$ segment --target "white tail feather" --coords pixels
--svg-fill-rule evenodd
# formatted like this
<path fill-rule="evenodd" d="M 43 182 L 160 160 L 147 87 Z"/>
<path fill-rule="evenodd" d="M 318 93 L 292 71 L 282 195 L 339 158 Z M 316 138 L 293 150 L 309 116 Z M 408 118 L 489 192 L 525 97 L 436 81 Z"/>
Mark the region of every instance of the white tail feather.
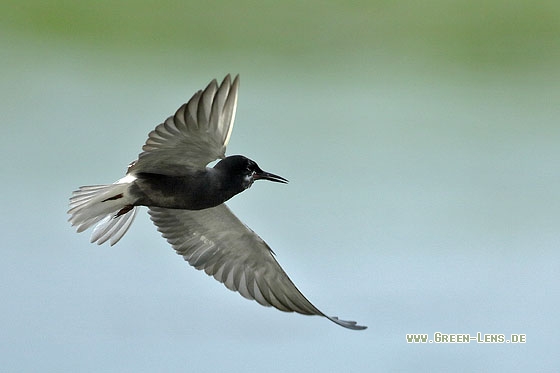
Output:
<path fill-rule="evenodd" d="M 133 221 L 137 211 L 136 207 L 129 208 L 133 203 L 128 196 L 128 190 L 129 184 L 135 179 L 130 177 L 126 177 L 113 184 L 107 185 L 84 186 L 73 192 L 70 201 L 68 213 L 71 215 L 69 220 L 72 225 L 77 227 L 77 231 L 81 232 L 97 224 L 92 233 L 91 242 L 96 242 L 102 244 L 109 240 L 111 245 L 115 244 L 122 238 L 129 228 Z M 127 213 L 118 214 L 124 208 Z"/>
<path fill-rule="evenodd" d="M 129 228 L 135 217 L 138 209 L 135 207 L 128 212 L 119 216 L 108 215 L 99 222 L 93 230 L 91 237 L 91 243 L 96 242 L 100 245 L 109 240 L 112 247 L 115 244 L 122 238 Z"/>

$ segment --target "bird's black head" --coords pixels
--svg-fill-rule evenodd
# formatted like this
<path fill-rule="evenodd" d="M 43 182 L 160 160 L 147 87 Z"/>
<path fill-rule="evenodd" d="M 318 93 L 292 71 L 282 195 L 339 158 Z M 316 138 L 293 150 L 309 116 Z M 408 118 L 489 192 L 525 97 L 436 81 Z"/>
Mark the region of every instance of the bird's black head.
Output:
<path fill-rule="evenodd" d="M 226 158 L 217 163 L 214 168 L 222 173 L 227 180 L 228 187 L 236 187 L 240 189 L 237 193 L 238 193 L 250 187 L 255 180 L 267 180 L 277 182 L 286 183 L 289 181 L 284 178 L 264 171 L 252 160 L 240 155 L 234 155 Z"/>

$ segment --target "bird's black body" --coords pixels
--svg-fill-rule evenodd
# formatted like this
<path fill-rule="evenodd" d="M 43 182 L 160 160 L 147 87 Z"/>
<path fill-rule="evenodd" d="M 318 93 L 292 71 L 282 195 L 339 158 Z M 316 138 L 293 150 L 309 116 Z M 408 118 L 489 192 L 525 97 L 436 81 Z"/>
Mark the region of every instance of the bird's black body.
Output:
<path fill-rule="evenodd" d="M 266 179 L 271 181 L 286 182 L 286 180 L 278 176 L 262 171 L 255 162 L 243 156 L 235 155 L 223 159 L 212 168 L 206 168 L 202 170 L 195 170 L 184 168 L 180 174 L 168 175 L 144 172 L 132 173 L 136 178 L 128 191 L 135 200 L 133 205 L 140 206 L 160 207 L 174 209 L 199 210 L 218 206 L 251 186 L 255 179 Z"/>
<path fill-rule="evenodd" d="M 131 186 L 129 190 L 132 197 L 136 199 L 133 205 L 140 206 L 153 206 L 176 209 L 197 210 L 208 208 L 216 206 L 230 198 L 230 197 L 216 193 L 215 189 L 216 183 L 212 183 L 211 170 L 205 170 L 203 171 L 197 171 L 184 175 L 178 175 L 172 176 L 153 173 L 142 173 L 136 174 L 137 178 Z"/>

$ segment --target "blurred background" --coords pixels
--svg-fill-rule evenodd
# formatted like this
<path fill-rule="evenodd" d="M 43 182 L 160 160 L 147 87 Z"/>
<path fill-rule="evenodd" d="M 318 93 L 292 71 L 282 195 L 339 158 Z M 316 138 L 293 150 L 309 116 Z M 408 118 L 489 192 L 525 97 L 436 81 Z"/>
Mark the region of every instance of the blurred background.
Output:
<path fill-rule="evenodd" d="M 2 203 L 0 280 L 0 359 L 3 371 L 209 371 L 387 371 L 558 370 L 558 350 L 560 270 L 560 124 L 560 2 L 546 1 L 269 1 L 17 1 L 0 1 L 0 82 Z M 246 154 L 263 168 L 290 179 L 288 186 L 260 182 L 228 203 L 235 213 L 269 243 L 292 280 L 323 312 L 370 326 L 365 332 L 348 331 L 322 318 L 283 313 L 249 302 L 185 263 L 159 235 L 143 210 L 125 238 L 114 247 L 89 245 L 89 232 L 77 235 L 66 220 L 68 197 L 80 185 L 109 183 L 121 177 L 152 129 L 215 77 L 220 80 L 228 73 L 241 73 L 239 108 L 228 154 Z M 526 334 L 526 344 L 406 344 L 406 333 L 439 333 Z"/>

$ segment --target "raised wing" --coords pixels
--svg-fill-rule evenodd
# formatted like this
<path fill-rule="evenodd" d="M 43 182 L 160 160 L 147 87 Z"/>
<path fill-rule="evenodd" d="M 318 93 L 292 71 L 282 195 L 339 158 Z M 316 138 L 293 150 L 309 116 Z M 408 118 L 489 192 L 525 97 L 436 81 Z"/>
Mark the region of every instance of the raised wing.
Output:
<path fill-rule="evenodd" d="M 214 78 L 204 90 L 199 91 L 185 104 L 180 107 L 175 114 L 156 127 L 150 134 L 137 161 L 130 167 L 129 171 L 140 172 L 154 172 L 172 175 L 180 173 L 184 168 L 195 169 L 202 169 L 209 163 L 219 158 L 225 158 L 225 150 L 230 138 L 235 116 L 238 96 L 239 76 L 236 76 L 232 83 L 229 73 L 219 86 Z"/>
<path fill-rule="evenodd" d="M 289 278 L 275 259 L 269 246 L 256 234 L 235 217 L 226 205 L 222 204 L 217 207 L 196 211 L 149 207 L 149 214 L 158 229 L 171 245 L 189 264 L 213 277 L 224 284 L 230 290 L 239 292 L 244 297 L 253 300 L 264 306 L 272 306 L 282 311 L 323 316 L 343 327 L 356 330 L 366 329 L 352 321 L 346 321 L 325 315 L 306 299 Z"/>

